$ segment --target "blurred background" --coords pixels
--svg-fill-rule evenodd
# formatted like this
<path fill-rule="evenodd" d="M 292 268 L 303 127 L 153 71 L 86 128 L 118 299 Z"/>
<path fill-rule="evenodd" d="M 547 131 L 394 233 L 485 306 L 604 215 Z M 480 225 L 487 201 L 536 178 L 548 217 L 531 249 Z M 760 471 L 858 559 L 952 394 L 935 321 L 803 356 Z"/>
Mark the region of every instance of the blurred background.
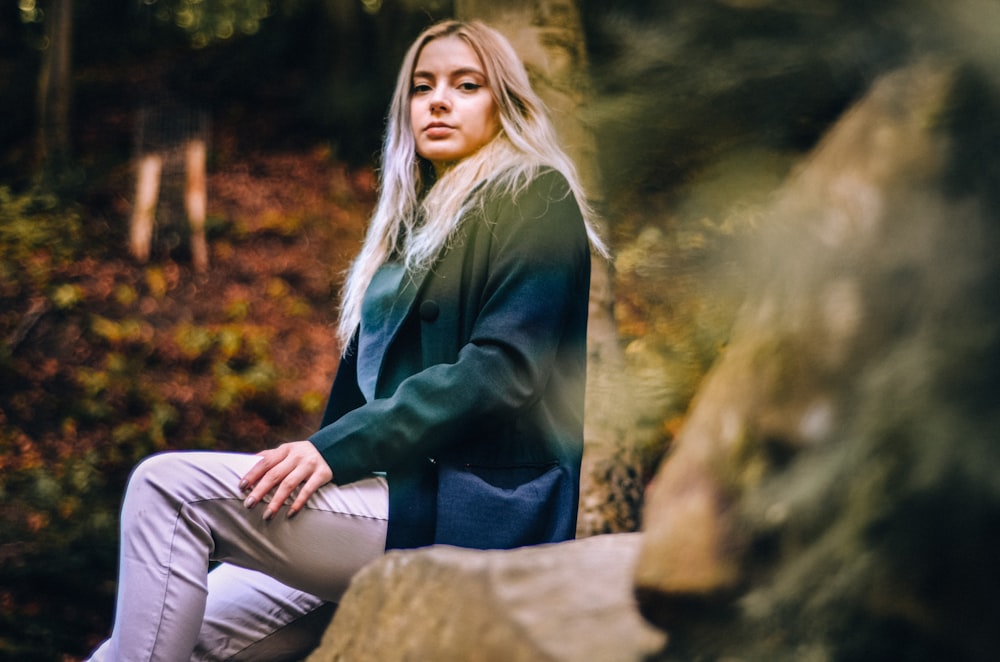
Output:
<path fill-rule="evenodd" d="M 628 382 L 605 387 L 630 404 L 625 415 L 592 440 L 582 534 L 636 530 L 646 485 L 682 423 L 697 386 L 726 343 L 746 286 L 737 252 L 759 229 L 774 192 L 828 129 L 884 73 L 928 53 L 958 54 L 995 78 L 1000 70 L 1000 9 L 994 0 L 597 0 L 458 2 L 435 0 L 16 0 L 0 12 L 0 659 L 77 660 L 108 633 L 113 612 L 119 499 L 129 470 L 144 455 L 173 447 L 254 450 L 309 434 L 319 419 L 339 351 L 332 332 L 343 271 L 359 246 L 371 206 L 386 108 L 402 54 L 422 28 L 445 17 L 500 19 L 505 8 L 531 14 L 530 25 L 555 29 L 574 55 L 573 109 L 586 137 L 569 146 L 589 159 L 584 168 L 614 252 L 606 298 L 610 325 L 599 330 L 627 368 Z M 199 198 L 208 254 L 202 263 L 196 240 Z M 144 213 L 155 219 L 146 242 L 135 238 Z"/>

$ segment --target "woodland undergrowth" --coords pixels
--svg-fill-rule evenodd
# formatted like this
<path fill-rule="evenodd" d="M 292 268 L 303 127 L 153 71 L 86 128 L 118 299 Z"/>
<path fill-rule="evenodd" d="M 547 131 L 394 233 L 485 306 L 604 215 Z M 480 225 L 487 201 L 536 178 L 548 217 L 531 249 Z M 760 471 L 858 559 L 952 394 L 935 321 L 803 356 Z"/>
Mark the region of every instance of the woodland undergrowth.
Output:
<path fill-rule="evenodd" d="M 104 209 L 0 187 L 0 577 L 0 659 L 41 660 L 81 654 L 107 632 L 112 613 L 117 551 L 117 513 L 128 472 L 144 456 L 168 449 L 258 450 L 287 440 L 303 438 L 317 425 L 339 354 L 333 331 L 337 288 L 348 258 L 356 252 L 372 197 L 371 172 L 348 172 L 321 149 L 304 154 L 252 157 L 243 166 L 210 176 L 210 238 L 213 264 L 206 275 L 190 269 L 181 206 L 164 185 L 152 260 L 139 265 L 126 254 L 128 191 L 108 196 Z"/>

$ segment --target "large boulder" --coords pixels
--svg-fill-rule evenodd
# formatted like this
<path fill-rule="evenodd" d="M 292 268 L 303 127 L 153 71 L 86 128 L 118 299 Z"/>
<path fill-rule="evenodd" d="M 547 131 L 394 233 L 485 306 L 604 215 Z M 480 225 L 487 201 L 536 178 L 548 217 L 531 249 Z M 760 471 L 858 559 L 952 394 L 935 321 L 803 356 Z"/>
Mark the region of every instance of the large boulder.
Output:
<path fill-rule="evenodd" d="M 645 507 L 642 545 L 634 582 L 643 614 L 670 633 L 669 659 L 818 660 L 988 660 L 998 656 L 1000 513 L 1000 189 L 1000 102 L 989 76 L 951 62 L 927 60 L 882 78 L 836 125 L 775 198 L 746 272 L 748 294 L 727 347 L 699 390 L 685 424 L 655 478 Z"/>
<path fill-rule="evenodd" d="M 547 661 L 638 662 L 662 648 L 666 636 L 640 618 L 630 587 L 640 534 L 623 533 L 510 551 L 476 551 L 444 546 L 390 552 L 356 575 L 319 647 L 306 662 L 361 661 L 510 662 Z"/>

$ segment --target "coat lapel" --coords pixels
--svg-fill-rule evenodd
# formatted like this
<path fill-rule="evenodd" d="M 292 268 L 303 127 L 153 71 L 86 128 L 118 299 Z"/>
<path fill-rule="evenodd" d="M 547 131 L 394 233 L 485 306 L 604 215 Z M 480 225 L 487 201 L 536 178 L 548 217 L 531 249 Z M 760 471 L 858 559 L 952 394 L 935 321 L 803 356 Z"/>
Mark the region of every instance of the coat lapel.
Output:
<path fill-rule="evenodd" d="M 429 274 L 429 270 L 422 270 L 418 275 L 404 274 L 397 300 L 390 312 L 385 326 L 386 330 L 386 341 L 379 356 L 385 357 L 385 350 L 398 333 L 404 320 L 410 311 L 424 282 Z"/>
<path fill-rule="evenodd" d="M 359 344 L 358 383 L 367 400 L 374 400 L 382 376 L 388 349 L 399 333 L 429 272 L 425 270 L 415 276 L 407 273 L 403 273 L 396 298 L 388 308 L 376 329 L 366 330 Z"/>
<path fill-rule="evenodd" d="M 444 257 L 440 255 L 431 267 L 423 269 L 417 274 L 404 273 L 397 298 L 380 325 L 381 331 L 376 337 L 363 339 L 366 349 L 362 359 L 367 365 L 359 366 L 359 374 L 377 375 L 373 380 L 358 379 L 368 400 L 372 399 L 377 392 L 385 377 L 387 351 L 399 333 L 430 273 L 438 269 Z M 458 230 L 461 237 L 449 242 L 449 249 L 467 240 L 468 228 L 473 227 L 464 217 Z M 470 194 L 469 198 L 483 185 L 481 181 Z M 366 391 L 366 386 L 370 386 L 370 392 Z M 379 363 L 374 365 L 368 361 Z"/>

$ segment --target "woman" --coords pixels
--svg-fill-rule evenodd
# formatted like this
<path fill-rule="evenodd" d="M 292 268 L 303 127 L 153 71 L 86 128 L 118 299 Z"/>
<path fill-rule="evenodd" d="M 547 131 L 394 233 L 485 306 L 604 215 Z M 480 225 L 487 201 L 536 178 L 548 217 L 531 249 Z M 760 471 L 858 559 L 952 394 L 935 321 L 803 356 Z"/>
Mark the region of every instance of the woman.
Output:
<path fill-rule="evenodd" d="M 446 22 L 429 28 L 414 42 L 403 63 L 390 110 L 378 203 L 365 241 L 346 281 L 338 330 L 345 349 L 319 431 L 307 440 L 284 444 L 255 456 L 224 453 L 165 453 L 145 460 L 132 474 L 123 504 L 121 565 L 115 629 L 93 659 L 292 659 L 313 643 L 306 626 L 327 616 L 356 571 L 386 550 L 442 543 L 478 548 L 507 548 L 573 538 L 576 520 L 582 436 L 590 246 L 604 250 L 594 232 L 573 167 L 557 145 L 549 123 L 513 49 L 498 33 L 479 23 Z M 223 564 L 207 573 L 210 559 Z"/>

